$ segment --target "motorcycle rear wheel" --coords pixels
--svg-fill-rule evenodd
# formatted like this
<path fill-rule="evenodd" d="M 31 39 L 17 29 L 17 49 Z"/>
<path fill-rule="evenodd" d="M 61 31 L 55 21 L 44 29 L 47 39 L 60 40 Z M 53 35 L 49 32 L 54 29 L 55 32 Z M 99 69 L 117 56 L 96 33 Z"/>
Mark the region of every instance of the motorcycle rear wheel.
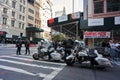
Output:
<path fill-rule="evenodd" d="M 67 65 L 68 66 L 72 66 L 75 62 L 75 60 L 73 59 L 68 59 L 70 60 L 65 60 L 65 61 Z"/>

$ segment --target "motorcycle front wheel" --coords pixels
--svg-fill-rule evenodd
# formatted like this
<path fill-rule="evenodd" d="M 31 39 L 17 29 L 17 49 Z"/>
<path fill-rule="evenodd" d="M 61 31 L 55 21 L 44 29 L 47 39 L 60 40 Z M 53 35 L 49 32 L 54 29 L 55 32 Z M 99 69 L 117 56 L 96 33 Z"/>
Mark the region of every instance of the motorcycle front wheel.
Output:
<path fill-rule="evenodd" d="M 67 59 L 69 60 L 65 60 L 65 62 L 67 65 L 68 66 L 72 66 L 75 62 L 75 60 L 73 59 Z"/>
<path fill-rule="evenodd" d="M 33 56 L 34 61 L 35 60 L 39 60 L 39 57 L 37 53 L 34 53 Z"/>

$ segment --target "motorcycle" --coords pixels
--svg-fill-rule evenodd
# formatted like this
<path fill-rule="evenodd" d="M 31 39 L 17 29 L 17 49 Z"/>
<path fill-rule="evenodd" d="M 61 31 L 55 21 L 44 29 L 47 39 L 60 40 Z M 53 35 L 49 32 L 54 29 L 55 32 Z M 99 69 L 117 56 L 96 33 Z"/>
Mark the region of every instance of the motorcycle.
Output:
<path fill-rule="evenodd" d="M 64 54 L 64 51 L 62 47 L 60 47 L 55 50 L 53 46 L 49 46 L 47 49 L 44 47 L 40 46 L 38 49 L 38 53 L 34 53 L 33 55 L 33 59 L 38 60 L 41 58 L 45 60 L 50 60 L 61 61 L 62 58 Z"/>
<path fill-rule="evenodd" d="M 39 60 L 40 58 L 44 59 L 48 54 L 48 52 L 47 48 L 46 48 L 43 46 L 39 46 L 38 49 L 38 53 L 34 53 L 32 57 L 34 58 L 32 59 Z"/>
<path fill-rule="evenodd" d="M 112 65 L 109 59 L 105 58 L 100 54 L 98 52 L 96 49 L 89 49 L 84 47 L 78 46 L 76 46 L 74 50 L 73 48 L 71 55 L 70 55 L 66 57 L 66 61 L 65 61 L 68 66 L 70 66 L 74 64 L 75 62 L 79 62 L 81 64 L 85 62 L 89 62 L 91 65 L 91 66 L 95 67 L 93 66 L 98 66 L 103 68 L 108 67 L 112 67 Z"/>

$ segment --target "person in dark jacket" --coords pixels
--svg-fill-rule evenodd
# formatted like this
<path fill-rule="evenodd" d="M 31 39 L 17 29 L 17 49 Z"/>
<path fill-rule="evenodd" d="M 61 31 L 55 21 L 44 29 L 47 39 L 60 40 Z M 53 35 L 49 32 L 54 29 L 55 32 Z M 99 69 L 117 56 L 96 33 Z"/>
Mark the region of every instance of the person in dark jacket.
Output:
<path fill-rule="evenodd" d="M 26 51 L 25 55 L 27 55 L 27 51 L 30 56 L 30 48 L 29 50 L 30 46 L 30 42 L 27 38 L 25 41 L 25 49 L 26 47 L 25 53 Z"/>
<path fill-rule="evenodd" d="M 17 52 L 16 50 L 16 55 L 21 55 L 21 51 L 22 43 L 20 36 L 16 42 Z"/>
<path fill-rule="evenodd" d="M 65 60 L 67 56 L 71 54 L 71 49 L 73 49 L 74 43 L 74 41 L 70 38 L 72 37 L 68 37 L 68 39 L 63 42 L 63 45 L 65 49 L 65 53 L 64 58 Z"/>

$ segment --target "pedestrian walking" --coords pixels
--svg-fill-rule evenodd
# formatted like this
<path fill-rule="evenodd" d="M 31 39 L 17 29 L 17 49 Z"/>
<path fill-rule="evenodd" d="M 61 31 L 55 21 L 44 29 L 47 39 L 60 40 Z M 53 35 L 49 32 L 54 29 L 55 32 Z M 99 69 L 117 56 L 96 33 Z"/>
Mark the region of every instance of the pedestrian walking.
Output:
<path fill-rule="evenodd" d="M 17 52 L 16 50 L 16 55 L 21 55 L 21 51 L 22 43 L 20 36 L 16 42 Z"/>
<path fill-rule="evenodd" d="M 30 48 L 29 50 L 30 46 L 30 42 L 27 38 L 25 41 L 25 49 L 26 47 L 25 51 L 25 55 L 27 55 L 27 51 L 30 56 Z"/>
<path fill-rule="evenodd" d="M 110 55 L 112 60 L 115 60 L 117 54 L 116 49 L 116 42 L 112 40 L 109 41 L 110 49 Z"/>
<path fill-rule="evenodd" d="M 110 54 L 111 50 L 110 52 L 110 47 L 109 43 L 107 43 L 104 49 L 105 54 L 104 52 L 105 57 L 106 57 L 110 58 Z"/>

